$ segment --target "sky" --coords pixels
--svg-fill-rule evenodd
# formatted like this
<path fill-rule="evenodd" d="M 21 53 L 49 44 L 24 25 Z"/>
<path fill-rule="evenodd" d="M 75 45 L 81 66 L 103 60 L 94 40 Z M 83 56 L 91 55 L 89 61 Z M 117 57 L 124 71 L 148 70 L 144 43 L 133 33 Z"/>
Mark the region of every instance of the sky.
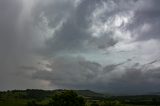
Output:
<path fill-rule="evenodd" d="M 143 93 L 158 92 L 160 91 L 160 14 L 160 0 L 0 0 L 0 90 L 25 89 L 87 89 L 101 92 L 114 93 L 139 94 Z"/>

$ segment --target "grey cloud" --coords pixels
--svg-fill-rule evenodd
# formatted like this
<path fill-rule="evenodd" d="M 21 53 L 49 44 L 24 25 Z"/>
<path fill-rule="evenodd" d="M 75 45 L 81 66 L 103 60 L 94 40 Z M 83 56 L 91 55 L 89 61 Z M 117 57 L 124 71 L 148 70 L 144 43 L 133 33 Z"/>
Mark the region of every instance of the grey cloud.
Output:
<path fill-rule="evenodd" d="M 53 52 L 60 51 L 70 50 L 71 51 L 76 51 L 73 49 L 79 50 L 84 47 L 83 43 L 88 39 L 89 35 L 89 33 L 87 33 L 86 29 L 87 27 L 86 16 L 85 12 L 81 12 L 83 11 L 87 11 L 87 6 L 84 5 L 88 5 L 84 3 L 80 4 L 75 10 L 77 11 L 73 13 L 70 13 L 70 16 L 68 20 L 67 18 L 67 21 L 63 23 L 62 28 L 57 31 L 56 32 L 54 36 L 52 37 L 54 38 L 49 39 L 47 42 L 47 46 L 50 47 Z"/>
<path fill-rule="evenodd" d="M 51 69 L 51 71 L 43 70 L 38 70 L 32 75 L 33 79 L 39 79 L 46 80 L 51 82 L 51 85 L 49 86 L 57 86 L 61 88 L 81 89 L 85 89 L 87 88 L 89 89 L 101 91 L 108 90 L 108 87 L 107 87 L 110 82 L 110 80 L 108 80 L 116 77 L 111 76 L 110 72 L 111 72 L 118 69 L 117 67 L 119 67 L 126 63 L 126 61 L 122 63 L 117 64 L 107 65 L 104 67 L 100 65 L 101 64 L 95 62 L 89 61 L 82 57 L 69 57 L 63 56 L 65 57 L 59 57 L 53 58 L 50 65 L 46 65 L 47 67 Z"/>
<path fill-rule="evenodd" d="M 47 42 L 48 47 L 50 47 L 53 52 L 60 51 L 71 50 L 71 51 L 77 48 L 77 50 L 82 48 L 83 47 L 83 43 L 87 38 L 88 37 L 87 32 L 84 31 L 86 30 L 80 27 L 78 27 L 78 26 L 75 22 L 74 24 L 74 20 L 71 21 L 71 20 L 63 24 L 62 29 L 60 31 L 56 32 L 56 35 L 52 38 L 54 39 L 49 39 Z"/>
<path fill-rule="evenodd" d="M 45 14 L 44 15 L 49 21 L 48 26 L 52 28 L 53 28 L 60 24 L 60 22 L 67 19 L 74 11 L 74 7 L 73 2 L 72 2 L 69 0 L 63 0 L 65 1 L 61 0 L 48 1 L 44 1 L 46 2 L 40 0 L 39 2 L 35 4 L 36 6 L 34 8 L 34 14 L 32 14 L 36 17 L 34 21 L 37 24 L 42 20 L 40 16 L 41 14 Z"/>
<path fill-rule="evenodd" d="M 159 73 L 160 67 L 156 68 L 148 69 L 147 67 L 145 71 L 143 65 L 136 63 L 132 66 L 124 69 L 125 72 L 118 74 L 122 74 L 119 76 L 113 76 L 117 73 L 109 73 L 120 69 L 116 67 L 121 67 L 130 60 L 117 64 L 107 65 L 104 67 L 99 64 L 95 62 L 88 61 L 82 57 L 55 57 L 50 63 L 52 64 L 46 64 L 47 67 L 51 69 L 51 71 L 43 70 L 38 70 L 34 73 L 32 74 L 32 78 L 35 79 L 45 80 L 50 82 L 50 86 L 57 86 L 60 88 L 81 89 L 89 89 L 108 92 L 118 94 L 122 93 L 123 94 L 141 94 L 145 93 L 158 91 L 160 87 L 158 86 L 160 78 L 160 71 Z"/>
<path fill-rule="evenodd" d="M 19 69 L 26 70 L 37 70 L 37 68 L 32 66 L 20 66 Z"/>
<path fill-rule="evenodd" d="M 56 31 L 51 39 L 49 39 L 46 41 L 46 45 L 48 49 L 47 52 L 49 51 L 52 53 L 60 52 L 64 51 L 69 52 L 79 52 L 89 50 L 92 48 L 96 48 L 101 49 L 107 48 L 111 46 L 113 46 L 118 42 L 110 36 L 110 33 L 106 33 L 109 35 L 107 37 L 105 33 L 104 36 L 103 36 L 99 38 L 93 38 L 90 33 L 89 30 L 91 22 L 89 18 L 96 8 L 99 8 L 102 4 L 104 2 L 95 0 L 96 1 L 86 0 L 88 1 L 83 1 L 76 7 L 72 7 L 69 12 L 67 10 L 69 5 L 63 5 L 65 6 L 63 7 L 59 7 L 57 11 L 59 11 L 65 7 L 66 7 L 67 15 L 70 15 L 65 19 L 67 20 L 63 22 L 62 27 L 57 30 Z M 48 11 L 47 10 L 43 12 L 49 21 L 49 25 L 53 23 L 54 24 L 55 24 L 53 15 L 54 16 L 54 11 L 52 12 L 53 16 L 47 14 Z M 55 16 L 59 16 L 61 17 L 57 19 L 61 19 L 66 15 L 62 16 L 58 14 L 56 15 Z M 49 5 L 49 11 L 53 9 L 55 8 L 51 6 L 51 8 Z M 96 7 L 97 4 L 99 4 L 99 7 Z M 61 20 L 57 21 L 58 22 Z M 50 25 L 53 26 L 55 25 Z M 65 2 L 63 3 L 65 4 Z"/>
<path fill-rule="evenodd" d="M 46 80 L 51 82 L 51 86 L 58 86 L 61 88 L 80 89 L 84 89 L 86 88 L 99 91 L 103 91 L 118 94 L 120 93 L 125 94 L 141 94 L 150 92 L 154 92 L 158 91 L 160 87 L 158 86 L 160 78 L 160 71 L 159 73 L 160 68 L 155 68 L 143 70 L 143 69 L 142 65 L 136 63 L 132 66 L 124 69 L 124 72 L 119 76 L 117 76 L 111 75 L 115 73 L 108 73 L 110 72 L 119 70 L 120 69 L 116 67 L 122 67 L 125 62 L 113 65 L 108 65 L 104 67 L 103 67 L 97 63 L 85 60 L 86 59 L 78 57 L 74 58 L 72 57 L 68 58 L 64 57 L 60 57 L 52 60 L 54 61 L 48 67 L 52 69 L 52 71 L 48 71 L 44 70 L 40 71 L 40 70 L 33 74 L 33 79 L 41 79 Z"/>
<path fill-rule="evenodd" d="M 157 60 L 154 60 L 148 63 L 149 64 L 153 64 L 157 62 L 159 62 L 159 60 L 155 59 Z"/>
<path fill-rule="evenodd" d="M 34 81 L 28 78 L 21 77 L 24 75 L 18 76 L 15 74 L 19 71 L 25 71 L 23 70 L 19 70 L 17 67 L 28 64 L 28 65 L 33 63 L 34 61 L 34 52 L 33 48 L 35 48 L 34 42 L 35 40 L 35 35 L 34 28 L 31 21 L 33 17 L 28 16 L 28 13 L 26 13 L 26 17 L 23 17 L 22 15 L 24 11 L 23 2 L 19 0 L 0 0 L 0 79 L 0 83 L 1 85 L 0 90 L 15 89 L 24 89 L 28 87 L 29 88 L 36 88 L 41 86 L 41 85 L 38 81 Z M 38 84 L 32 84 L 36 82 Z"/>
<path fill-rule="evenodd" d="M 137 33 L 137 40 L 146 40 L 154 38 L 158 38 L 159 30 L 157 29 L 159 25 L 158 21 L 159 17 L 159 10 L 154 8 L 157 3 L 155 1 L 151 2 L 139 1 L 119 1 L 101 0 L 103 1 L 95 0 L 84 0 L 76 7 L 72 6 L 72 2 L 55 2 L 49 4 L 49 7 L 41 8 L 39 13 L 43 10 L 45 18 L 46 16 L 49 22 L 48 25 L 51 29 L 55 27 L 63 21 L 62 25 L 46 42 L 46 47 L 45 52 L 53 56 L 51 60 L 47 66 L 52 71 L 42 70 L 37 70 L 32 76 L 33 79 L 44 80 L 49 81 L 52 87 L 57 86 L 60 88 L 72 88 L 83 89 L 88 88 L 96 90 L 100 90 L 121 93 L 140 93 L 151 91 L 156 91 L 160 89 L 158 85 L 159 77 L 158 69 L 152 68 L 151 71 L 148 70 L 139 64 L 135 64 L 132 66 L 129 65 L 130 60 L 116 64 L 106 65 L 105 67 L 101 66 L 98 62 L 93 62 L 89 60 L 82 58 L 72 56 L 73 54 L 76 55 L 81 52 L 84 53 L 87 51 L 96 51 L 108 49 L 110 47 L 114 47 L 118 43 L 124 40 L 114 38 L 115 34 L 115 31 L 119 30 L 122 31 L 128 31 L 132 34 L 136 34 L 130 37 L 134 37 Z M 93 23 L 92 20 L 92 16 L 97 10 L 102 8 L 104 3 L 111 8 L 102 10 L 103 12 L 93 21 L 102 23 L 102 24 L 108 21 L 113 21 L 116 15 L 124 15 L 128 16 L 130 11 L 132 13 L 135 15 L 129 20 L 130 22 L 125 25 L 123 24 L 119 27 L 115 29 L 109 26 L 108 27 L 112 29 L 108 32 L 100 32 L 98 37 L 93 37 L 91 32 L 89 30 Z M 147 22 L 150 26 L 151 24 L 151 29 L 143 32 L 139 31 Z M 141 5 L 143 7 L 137 7 L 141 2 L 150 6 L 149 8 Z M 155 63 L 157 61 L 153 61 L 149 64 Z M 65 14 L 61 11 L 65 9 Z M 58 57 L 60 53 L 63 57 Z M 129 66 L 122 66 L 126 64 Z M 47 56 L 43 54 L 44 57 Z M 126 36 L 124 32 L 124 36 Z M 113 53 L 111 50 L 111 54 Z"/>
<path fill-rule="evenodd" d="M 89 31 L 90 27 L 92 27 L 92 16 L 96 10 L 104 6 L 104 2 L 108 6 L 113 5 L 109 8 L 111 8 L 111 11 L 106 9 L 104 13 L 96 20 L 94 21 L 99 21 L 103 23 L 111 19 L 108 18 L 114 17 L 117 14 L 123 14 L 123 12 L 127 12 L 132 9 L 130 9 L 130 5 L 135 5 L 134 0 L 130 2 L 125 3 L 129 5 L 124 5 L 123 2 L 106 0 L 108 1 L 103 0 L 99 1 L 100 0 L 82 0 L 80 4 L 76 7 L 74 7 L 72 2 L 70 1 L 57 1 L 51 2 L 47 5 L 40 4 L 39 9 L 37 6 L 37 13 L 43 12 L 48 21 L 48 25 L 51 29 L 56 27 L 56 26 L 60 25 L 61 21 L 63 23 L 61 27 L 57 30 L 55 32 L 52 36 L 52 37 L 47 40 L 46 41 L 46 48 L 41 50 L 44 52 L 51 54 L 55 54 L 61 52 L 74 52 L 74 53 L 78 52 L 82 52 L 89 51 L 93 49 L 105 49 L 113 46 L 119 42 L 118 40 L 113 37 L 114 31 L 98 33 L 100 37 L 96 38 L 92 36 L 92 32 Z"/>
<path fill-rule="evenodd" d="M 103 49 L 114 46 L 117 42 L 118 43 L 119 42 L 111 37 L 108 37 L 113 34 L 107 34 L 105 35 L 101 35 L 101 37 L 95 38 L 97 37 L 93 38 L 95 37 L 91 38 L 91 41 L 90 39 L 89 43 L 99 49 Z"/>
<path fill-rule="evenodd" d="M 124 62 L 116 64 L 106 65 L 103 69 L 104 73 L 109 72 L 110 72 L 114 71 L 117 67 L 122 65 L 128 62 L 128 60 L 125 62 Z"/>
<path fill-rule="evenodd" d="M 159 2 L 158 0 L 149 1 L 149 0 L 146 2 L 147 1 L 142 1 L 144 4 L 136 10 L 134 12 L 133 22 L 127 26 L 127 30 L 128 29 L 134 32 L 133 35 L 134 37 L 134 34 L 138 34 L 137 39 L 138 40 L 144 40 L 155 39 L 159 39 L 159 29 L 158 29 L 160 25 L 159 21 L 160 17 L 160 13 Z M 144 28 L 145 31 L 139 30 L 142 29 L 146 24 L 149 25 L 149 29 L 146 29 Z"/>
<path fill-rule="evenodd" d="M 125 73 L 123 73 L 121 77 L 113 79 L 111 83 L 108 86 L 113 89 L 117 89 L 118 91 L 116 92 L 127 94 L 144 94 L 146 93 L 159 91 L 160 88 L 159 83 L 160 79 L 159 75 L 160 77 L 160 71 L 159 73 L 160 68 L 158 67 L 159 68 L 149 69 L 143 70 L 143 67 L 139 68 L 136 68 L 137 64 L 135 67 L 127 68 L 125 69 Z"/>
<path fill-rule="evenodd" d="M 52 86 L 57 85 L 63 87 L 68 87 L 81 86 L 81 85 L 84 86 L 86 84 L 94 83 L 94 82 L 96 79 L 97 75 L 101 69 L 101 65 L 97 63 L 88 61 L 83 58 L 79 57 L 60 57 L 53 59 L 53 60 L 52 64 L 48 66 L 49 69 L 50 67 L 52 71 L 45 71 L 47 70 L 37 71 L 37 72 L 33 74 L 33 78 L 36 79 L 42 79 L 46 80 L 51 81 Z"/>
<path fill-rule="evenodd" d="M 138 56 L 148 58 L 148 54 L 139 53 L 137 49 L 132 50 L 132 42 L 133 43 L 143 40 L 143 42 L 139 42 L 139 45 L 151 39 L 159 39 L 159 30 L 160 24 L 159 20 L 160 16 L 159 0 L 132 0 L 128 1 L 124 0 L 82 0 L 76 7 L 73 0 L 38 0 L 33 2 L 32 8 L 29 8 L 31 0 L 27 1 L 25 5 L 22 0 L 1 0 L 0 3 L 0 85 L 1 85 L 0 89 L 42 88 L 49 87 L 53 88 L 57 86 L 60 88 L 69 88 L 90 89 L 117 92 L 130 92 L 128 93 L 138 92 L 157 91 L 160 89 L 158 80 L 160 79 L 159 68 L 154 67 L 154 64 L 158 64 L 159 60 L 150 61 L 151 59 L 145 61 L 138 61 Z M 129 22 L 121 22 L 121 17 Z M 142 48 L 141 52 L 145 52 L 146 48 Z M 89 30 L 95 25 L 96 29 Z M 102 55 L 106 51 L 110 54 Z M 97 36 L 93 36 L 93 33 L 98 33 Z M 131 13 L 133 13 L 133 17 L 129 18 Z M 120 26 L 113 25 L 117 22 Z M 134 61 L 140 62 L 134 65 Z M 48 30 L 55 33 L 51 34 Z M 133 44 L 133 48 L 137 47 Z M 103 29 L 105 23 L 106 27 Z M 135 56 L 137 58 L 130 58 Z M 85 58 L 81 57 L 82 54 Z M 134 39 L 136 35 L 136 41 Z M 103 65 L 99 64 L 103 62 Z M 49 81 L 50 85 L 47 85 Z M 110 63 L 110 65 L 105 65 Z M 152 46 L 147 48 L 154 47 Z M 129 60 L 124 61 L 125 59 Z M 144 63 L 148 64 L 143 65 Z M 80 57 L 76 56 L 80 55 Z"/>

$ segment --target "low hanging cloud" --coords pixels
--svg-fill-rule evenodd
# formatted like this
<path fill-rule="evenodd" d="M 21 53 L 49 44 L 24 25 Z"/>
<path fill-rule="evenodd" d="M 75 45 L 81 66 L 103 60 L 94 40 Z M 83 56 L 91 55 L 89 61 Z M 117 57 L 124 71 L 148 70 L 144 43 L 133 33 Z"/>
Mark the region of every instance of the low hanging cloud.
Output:
<path fill-rule="evenodd" d="M 65 88 L 76 89 L 88 89 L 100 91 L 120 93 L 139 93 L 154 92 L 159 90 L 159 66 L 160 68 L 159 60 L 160 56 L 159 29 L 160 24 L 159 21 L 160 15 L 159 0 L 132 0 L 128 1 L 124 0 L 119 1 L 117 0 L 40 0 L 0 0 L 0 71 L 0 82 L 2 90 L 11 89 L 40 88 L 45 89 Z"/>
<path fill-rule="evenodd" d="M 110 69 L 109 65 L 107 70 L 107 66 L 103 69 L 103 68 L 99 63 L 88 61 L 85 58 L 81 57 L 56 57 L 58 58 L 54 58 L 52 62 L 49 63 L 52 63 L 46 66 L 47 67 L 51 70 L 48 71 L 46 70 L 40 70 L 34 73 L 32 77 L 34 79 L 42 79 L 50 82 L 51 86 L 58 86 L 59 88 L 78 89 L 85 89 L 83 88 L 90 89 L 99 90 L 103 85 L 100 86 L 100 88 L 98 83 L 106 79 L 103 79 L 101 78 L 108 74 L 109 76 L 109 72 L 106 70 L 110 71 Z M 115 68 L 119 65 L 115 65 L 114 68 Z M 106 86 L 105 84 L 104 86 Z"/>
<path fill-rule="evenodd" d="M 56 86 L 60 88 L 75 89 L 85 89 L 83 88 L 101 91 L 106 91 L 113 93 L 117 90 L 119 90 L 115 93 L 121 93 L 128 94 L 126 93 L 132 94 L 136 93 L 138 94 L 142 94 L 148 92 L 151 90 L 156 93 L 159 89 L 160 71 L 159 73 L 160 67 L 154 68 L 147 68 L 143 65 L 138 64 L 140 63 L 135 63 L 134 65 L 127 68 L 127 66 L 120 74 L 116 75 L 120 69 L 119 67 L 121 67 L 127 62 L 125 62 L 118 64 L 104 66 L 104 67 L 99 64 L 95 62 L 88 61 L 81 57 L 60 57 L 53 60 L 52 64 L 46 66 L 50 69 L 49 71 L 45 70 L 40 70 L 34 73 L 32 77 L 34 79 L 38 79 L 45 80 L 50 82 L 50 86 Z M 147 66 L 151 67 L 153 62 L 149 62 Z"/>

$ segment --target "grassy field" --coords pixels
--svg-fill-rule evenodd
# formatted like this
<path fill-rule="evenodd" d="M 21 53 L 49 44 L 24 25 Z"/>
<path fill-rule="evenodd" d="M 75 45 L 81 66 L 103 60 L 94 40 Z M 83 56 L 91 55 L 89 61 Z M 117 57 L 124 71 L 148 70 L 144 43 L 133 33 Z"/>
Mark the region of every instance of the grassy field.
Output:
<path fill-rule="evenodd" d="M 109 96 L 98 93 L 92 92 L 94 91 L 84 90 L 74 90 L 73 92 L 84 99 L 85 103 L 85 106 L 160 106 L 160 96 L 156 95 L 147 95 L 129 96 Z M 53 95 L 65 92 L 67 90 L 53 90 L 49 91 L 41 90 L 35 90 L 31 89 L 33 90 L 16 90 L 10 91 L 0 92 L 0 106 L 52 106 L 54 105 L 48 105 L 54 101 L 53 99 Z M 67 94 L 65 98 L 70 98 L 71 97 L 70 93 L 69 95 Z M 62 95 L 59 99 L 63 98 L 63 96 Z M 70 99 L 66 99 L 68 100 Z M 56 106 L 55 104 L 54 106 Z"/>

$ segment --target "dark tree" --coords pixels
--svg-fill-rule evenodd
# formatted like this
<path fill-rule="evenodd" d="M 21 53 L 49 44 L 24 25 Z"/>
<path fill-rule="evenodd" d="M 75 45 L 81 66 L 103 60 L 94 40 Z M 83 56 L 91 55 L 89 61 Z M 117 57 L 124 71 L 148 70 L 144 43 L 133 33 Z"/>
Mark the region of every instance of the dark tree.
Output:
<path fill-rule="evenodd" d="M 83 98 L 83 97 L 78 96 L 75 92 L 71 91 L 63 91 L 65 92 L 56 93 L 52 98 L 52 99 L 49 104 L 51 106 L 85 106 L 85 102 Z"/>
<path fill-rule="evenodd" d="M 31 102 L 30 100 L 27 104 L 27 106 L 37 106 L 35 101 L 33 99 Z"/>

